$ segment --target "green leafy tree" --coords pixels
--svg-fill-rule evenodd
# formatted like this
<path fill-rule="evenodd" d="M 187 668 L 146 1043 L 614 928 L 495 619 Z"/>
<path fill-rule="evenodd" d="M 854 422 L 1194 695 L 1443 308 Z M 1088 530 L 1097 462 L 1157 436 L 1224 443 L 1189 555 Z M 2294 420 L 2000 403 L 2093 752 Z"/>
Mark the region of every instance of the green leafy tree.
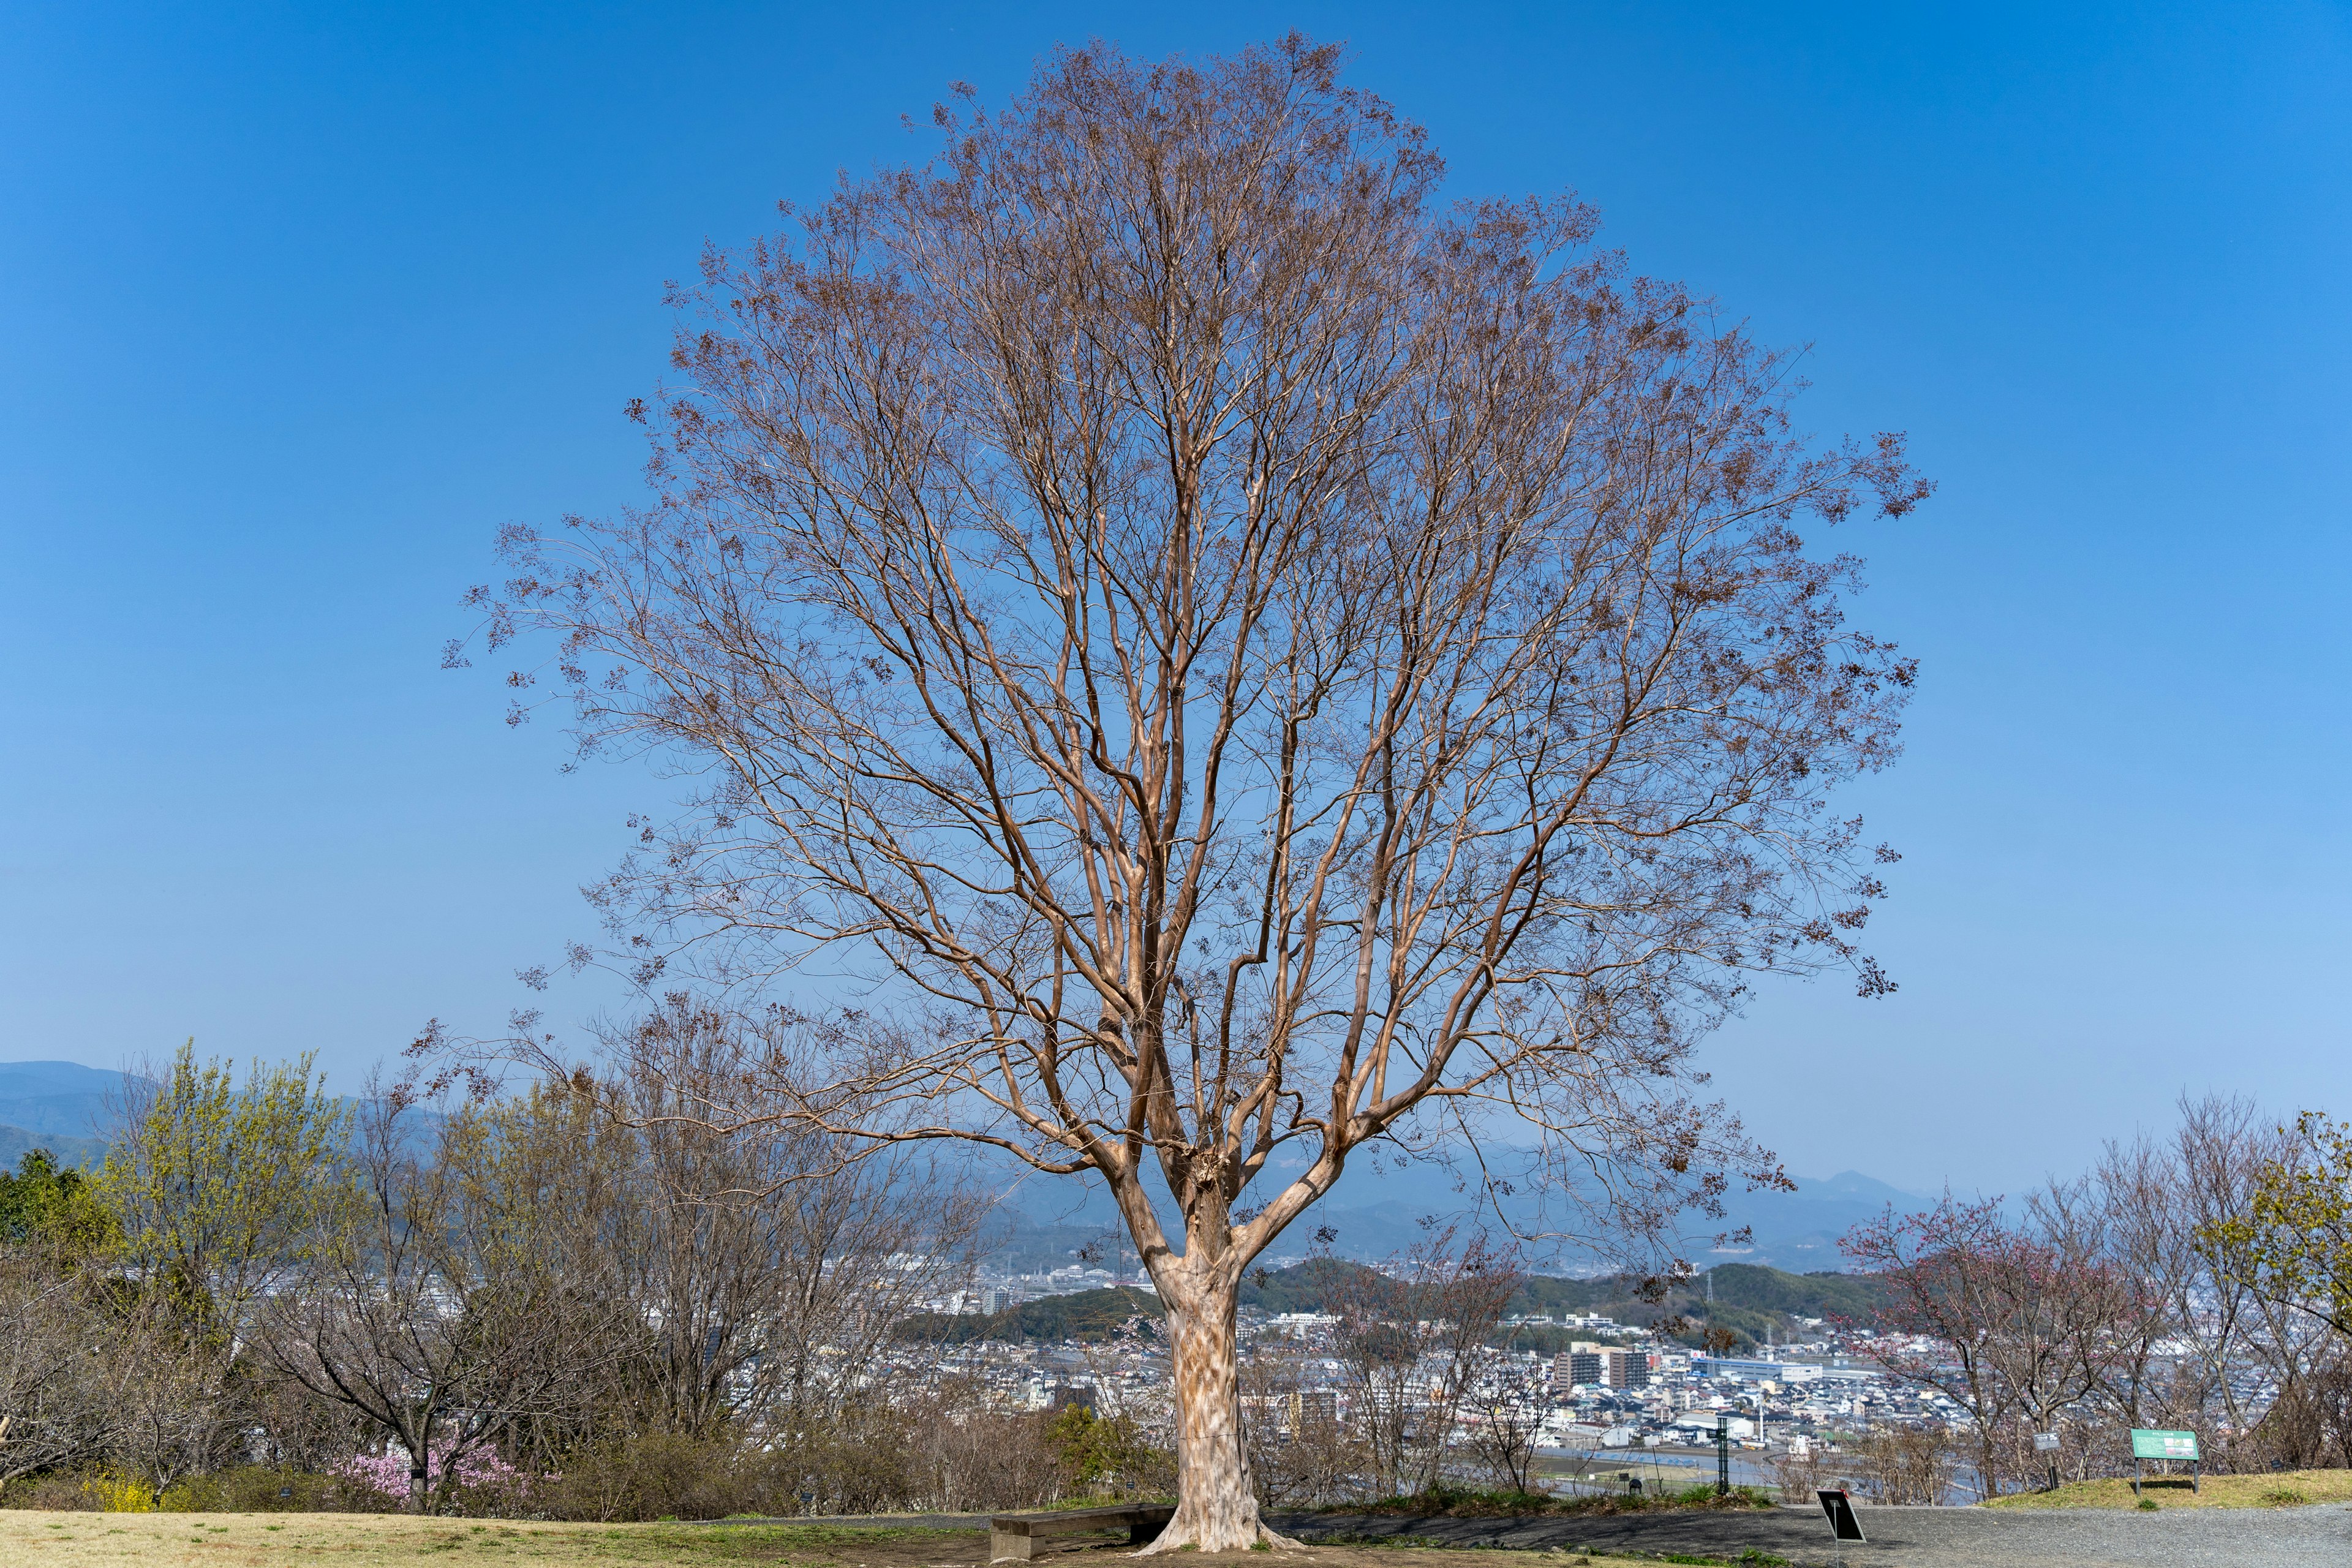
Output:
<path fill-rule="evenodd" d="M 0 1173 L 0 1244 L 17 1246 L 35 1244 L 49 1247 L 61 1261 L 75 1261 L 110 1247 L 119 1238 L 119 1227 L 83 1172 L 61 1166 L 47 1150 L 27 1151 L 15 1173 Z"/>
<path fill-rule="evenodd" d="M 1167 1479 L 1171 1456 L 1151 1445 L 1131 1416 L 1103 1416 L 1083 1405 L 1070 1405 L 1056 1416 L 1048 1431 L 1048 1439 L 1055 1447 L 1066 1484 L 1083 1494 L 1126 1493 L 1152 1489 L 1152 1481 Z"/>
<path fill-rule="evenodd" d="M 2339 1334 L 2352 1335 L 2352 1123 L 2332 1122 L 2322 1113 L 2306 1111 L 2297 1118 L 2286 1152 L 2258 1167 L 2247 1211 L 2207 1226 L 2200 1235 L 2219 1269 L 2264 1296 L 2324 1321 Z"/>
<path fill-rule="evenodd" d="M 116 1291 L 124 1332 L 142 1348 L 121 1397 L 120 1447 L 123 1464 L 159 1491 L 218 1460 L 237 1432 L 243 1382 L 239 1353 L 265 1290 L 299 1259 L 348 1128 L 348 1111 L 328 1095 L 309 1055 L 290 1065 L 253 1066 L 240 1083 L 230 1061 L 197 1061 L 191 1041 L 160 1071 L 131 1075 L 122 1129 L 89 1188 L 115 1227 L 105 1258 L 123 1287 Z"/>

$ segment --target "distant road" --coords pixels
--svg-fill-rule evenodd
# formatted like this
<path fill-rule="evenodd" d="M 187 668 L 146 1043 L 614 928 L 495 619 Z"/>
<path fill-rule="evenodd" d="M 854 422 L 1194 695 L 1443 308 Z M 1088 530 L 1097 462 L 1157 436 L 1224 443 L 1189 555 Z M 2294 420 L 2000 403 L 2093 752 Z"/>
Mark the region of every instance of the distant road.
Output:
<path fill-rule="evenodd" d="M 1651 1479 L 1677 1489 L 1716 1479 L 1717 1460 L 1713 1447 L 1702 1449 L 1629 1447 L 1621 1448 L 1596 1448 L 1591 1451 L 1546 1449 L 1538 1451 L 1539 1479 L 1561 1479 L 1582 1469 L 1633 1469 L 1645 1479 L 1645 1488 L 1653 1485 Z M 1733 1485 L 1769 1486 L 1774 1480 L 1761 1455 L 1734 1447 L 1731 1456 L 1730 1479 Z"/>

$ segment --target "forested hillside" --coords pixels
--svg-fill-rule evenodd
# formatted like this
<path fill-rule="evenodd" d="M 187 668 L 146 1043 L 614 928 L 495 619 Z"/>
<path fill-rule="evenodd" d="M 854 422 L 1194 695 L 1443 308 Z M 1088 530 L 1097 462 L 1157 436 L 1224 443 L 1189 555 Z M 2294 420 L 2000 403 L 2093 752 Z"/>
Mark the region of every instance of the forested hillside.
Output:
<path fill-rule="evenodd" d="M 1157 1297 L 1147 1290 L 1123 1287 L 1048 1297 L 991 1314 L 917 1314 L 899 1324 L 899 1338 L 929 1342 L 1097 1341 L 1116 1335 L 1140 1316 L 1142 1331 L 1158 1333 L 1162 1309 Z"/>
<path fill-rule="evenodd" d="M 1649 1326 L 1672 1316 L 1686 1320 L 1692 1343 L 1707 1325 L 1730 1329 L 1741 1344 L 1790 1339 L 1798 1317 L 1868 1321 L 1879 1300 L 1879 1283 L 1868 1275 L 1796 1274 L 1753 1265 L 1723 1265 L 1714 1271 L 1715 1300 L 1709 1302 L 1705 1277 L 1673 1289 L 1659 1302 L 1641 1300 L 1637 1280 L 1622 1275 L 1584 1280 L 1530 1275 L 1508 1305 L 1508 1315 L 1600 1314 L 1628 1325 Z M 1099 1340 L 1119 1331 L 1139 1316 L 1155 1331 L 1160 1308 L 1156 1296 L 1132 1287 L 1047 1297 L 992 1314 L 919 1314 L 900 1326 L 902 1338 L 943 1342 Z M 1371 1271 L 1364 1265 L 1343 1259 L 1320 1258 L 1283 1269 L 1259 1272 L 1244 1282 L 1240 1305 L 1273 1314 L 1331 1310 L 1349 1280 Z M 1574 1340 L 1598 1338 L 1593 1331 L 1522 1326 L 1501 1331 L 1497 1340 L 1511 1348 L 1554 1353 Z"/>

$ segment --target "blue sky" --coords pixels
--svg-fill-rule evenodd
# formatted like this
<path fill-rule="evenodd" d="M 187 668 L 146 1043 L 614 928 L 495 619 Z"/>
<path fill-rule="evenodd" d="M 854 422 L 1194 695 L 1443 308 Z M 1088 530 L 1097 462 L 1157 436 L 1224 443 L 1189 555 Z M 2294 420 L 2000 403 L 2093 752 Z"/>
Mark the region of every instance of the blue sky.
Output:
<path fill-rule="evenodd" d="M 1906 761 L 1859 802 L 1906 854 L 1873 940 L 1904 989 L 1871 1004 L 1835 985 L 1768 991 L 1707 1048 L 1721 1087 L 1797 1170 L 2010 1190 L 2210 1088 L 2352 1112 L 2352 1058 L 2340 1012 L 2347 941 L 2346 568 L 2352 331 L 2352 13 L 2334 5 L 2067 7 L 1218 6 L 140 7 L 17 4 L 0 15 L 0 1058 L 118 1062 L 180 1041 L 233 1056 L 315 1050 L 347 1082 L 430 1016 L 488 1030 L 527 996 L 511 976 L 592 927 L 575 890 L 619 852 L 622 817 L 664 787 L 627 767 L 561 777 L 555 728 L 504 729 L 494 671 L 436 668 L 498 525 L 630 500 L 640 451 L 619 409 L 661 374 L 661 282 L 852 170 L 924 151 L 904 129 L 958 78 L 1001 97 L 1053 43 L 1101 34 L 1141 53 L 1226 49 L 1294 26 L 1353 46 L 1353 77 L 1430 127 L 1464 194 L 1579 189 L 1641 269 L 1688 279 L 1773 342 L 1813 344 L 1806 419 L 1817 430 L 1904 428 L 1942 492 L 1916 519 L 1844 531 L 1877 584 L 1857 616 L 1924 659 Z M 579 986 L 550 998 L 560 1023 L 607 1000 Z"/>

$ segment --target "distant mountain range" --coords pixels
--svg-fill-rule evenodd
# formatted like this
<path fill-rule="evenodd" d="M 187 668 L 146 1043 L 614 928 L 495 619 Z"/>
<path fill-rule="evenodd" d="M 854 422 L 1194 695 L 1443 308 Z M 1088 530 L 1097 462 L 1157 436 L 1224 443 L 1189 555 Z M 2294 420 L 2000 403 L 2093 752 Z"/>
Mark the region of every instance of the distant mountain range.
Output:
<path fill-rule="evenodd" d="M 1748 1246 L 1710 1245 L 1693 1253 L 1693 1261 L 1702 1266 L 1736 1262 L 1763 1264 L 1800 1273 L 1843 1269 L 1846 1266 L 1837 1241 L 1857 1225 L 1892 1207 L 1901 1213 L 1931 1207 L 1934 1201 L 1849 1170 L 1822 1180 L 1797 1176 L 1795 1193 L 1727 1194 L 1725 1202 L 1728 1225 L 1748 1226 L 1752 1237 Z"/>
<path fill-rule="evenodd" d="M 110 1131 L 120 1111 L 124 1074 L 61 1061 L 0 1062 L 0 1168 L 14 1169 L 27 1151 L 45 1148 L 64 1165 L 92 1167 L 103 1158 Z"/>
<path fill-rule="evenodd" d="M 1842 1268 L 1837 1238 L 1890 1205 L 1902 1211 L 1923 1206 L 1928 1201 L 1851 1170 L 1822 1180 L 1800 1177 L 1795 1193 L 1735 1193 L 1726 1197 L 1727 1216 L 1719 1223 L 1696 1219 L 1686 1227 L 1684 1252 L 1697 1267 L 1733 1262 L 1765 1265 L 1801 1273 Z M 1477 1195 L 1455 1173 L 1426 1163 L 1403 1166 L 1360 1156 L 1330 1195 L 1275 1244 L 1276 1257 L 1307 1255 L 1318 1226 L 1337 1232 L 1329 1249 L 1338 1256 L 1373 1261 L 1404 1251 L 1424 1237 L 1427 1215 L 1447 1223 L 1472 1218 Z M 27 1150 L 45 1147 L 63 1163 L 92 1167 L 101 1159 L 121 1096 L 124 1074 L 61 1061 L 0 1062 L 0 1168 L 13 1169 Z M 986 1153 L 972 1155 L 971 1175 L 1005 1194 L 990 1244 L 995 1262 L 1017 1268 L 1067 1261 L 1072 1251 L 1090 1246 L 1115 1251 L 1122 1239 L 1108 1194 L 1089 1183 L 1020 1173 Z M 1549 1268 L 1601 1268 L 1602 1259 L 1569 1246 L 1541 1261 Z M 1530 1230 L 1545 1228 L 1528 1199 L 1514 1195 L 1500 1200 L 1515 1224 Z M 1745 1227 L 1750 1236 L 1742 1245 L 1717 1245 L 1714 1233 Z M 1275 1168 L 1260 1180 L 1259 1188 L 1271 1192 L 1286 1173 Z M 427 1136 L 433 1119 L 425 1119 L 416 1135 Z"/>
<path fill-rule="evenodd" d="M 1850 1170 L 1824 1179 L 1799 1177 L 1796 1192 L 1727 1194 L 1722 1221 L 1688 1216 L 1682 1253 L 1696 1267 L 1737 1263 L 1767 1266 L 1798 1273 L 1842 1270 L 1845 1266 L 1836 1242 L 1855 1226 L 1892 1206 L 1900 1212 L 1927 1207 L 1930 1201 Z M 1274 1258 L 1299 1258 L 1314 1249 L 1318 1227 L 1338 1233 L 1328 1249 L 1337 1257 L 1372 1261 L 1402 1253 L 1427 1237 L 1426 1218 L 1444 1224 L 1493 1222 L 1493 1211 L 1480 1212 L 1476 1193 L 1444 1168 L 1421 1163 L 1400 1167 L 1367 1160 L 1351 1166 L 1329 1195 L 1273 1244 Z M 1108 1194 L 1095 1184 L 1067 1178 L 1026 1177 L 982 1161 L 975 1170 L 1004 1192 L 991 1260 L 1016 1268 L 1068 1261 L 1072 1250 L 1093 1246 L 1109 1261 L 1122 1239 Z M 1614 1265 L 1597 1251 L 1569 1244 L 1539 1248 L 1534 1264 L 1546 1269 L 1600 1270 Z M 1499 1199 L 1505 1214 L 1524 1232 L 1570 1229 L 1555 1213 L 1549 1224 L 1526 1195 L 1516 1194 Z M 1252 1191 L 1276 1191 L 1283 1173 L 1271 1169 Z M 1744 1228 L 1748 1236 L 1738 1245 L 1716 1238 Z"/>

